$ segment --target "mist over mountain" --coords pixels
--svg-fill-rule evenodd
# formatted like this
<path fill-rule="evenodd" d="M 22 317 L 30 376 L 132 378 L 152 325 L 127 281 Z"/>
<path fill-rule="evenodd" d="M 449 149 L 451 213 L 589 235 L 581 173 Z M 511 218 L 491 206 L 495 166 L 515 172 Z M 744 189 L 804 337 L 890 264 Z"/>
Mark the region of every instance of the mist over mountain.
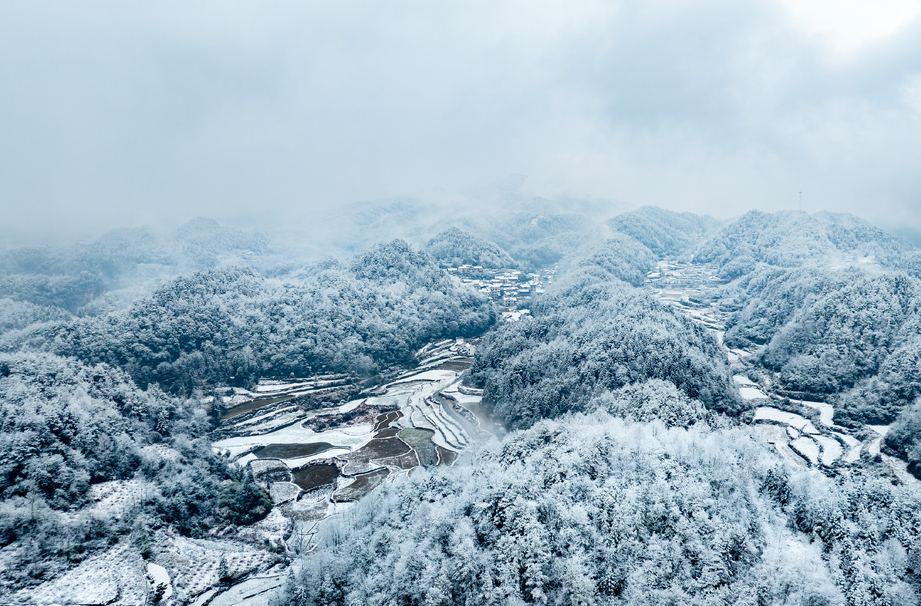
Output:
<path fill-rule="evenodd" d="M 722 224 L 711 216 L 699 216 L 689 212 L 679 213 L 670 212 L 656 207 L 643 207 L 634 212 L 625 213 L 612 218 L 608 223 L 614 230 L 631 237 L 646 247 L 658 257 L 667 256 L 678 257 L 684 254 L 708 234 L 717 230 Z"/>
<path fill-rule="evenodd" d="M 695 261 L 705 263 L 717 263 L 724 277 L 733 278 L 748 273 L 759 263 L 782 267 L 798 267 L 806 265 L 833 266 L 869 258 L 883 267 L 904 268 L 911 265 L 917 253 L 917 248 L 855 216 L 822 212 L 812 215 L 791 211 L 769 214 L 752 211 L 731 224 L 702 245 L 695 253 Z"/>
<path fill-rule="evenodd" d="M 920 606 L 921 598 L 921 0 L 676 0 L 391 2 L 63 2 L 0 2 L 0 605 L 139 606 L 654 606 Z"/>
<path fill-rule="evenodd" d="M 366 209 L 324 242 L 289 248 L 286 230 L 238 230 L 201 217 L 170 233 L 144 228 L 115 230 L 88 244 L 15 248 L 3 254 L 0 308 L 0 386 L 3 420 L 1 562 L 4 600 L 14 603 L 92 601 L 180 603 L 253 591 L 277 603 L 567 603 L 645 604 L 673 598 L 684 603 L 913 603 L 921 593 L 918 422 L 921 283 L 915 273 L 918 248 L 851 215 L 751 212 L 732 222 L 649 207 L 617 213 L 608 205 L 536 201 L 531 208 L 498 209 L 488 218 L 405 199 Z"/>

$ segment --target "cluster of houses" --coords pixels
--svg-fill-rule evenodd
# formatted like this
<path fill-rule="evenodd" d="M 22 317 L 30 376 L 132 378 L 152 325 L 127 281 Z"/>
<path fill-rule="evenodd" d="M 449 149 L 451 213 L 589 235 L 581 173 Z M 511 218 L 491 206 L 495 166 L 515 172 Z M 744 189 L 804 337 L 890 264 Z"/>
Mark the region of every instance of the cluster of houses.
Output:
<path fill-rule="evenodd" d="M 525 273 L 519 270 L 501 269 L 485 269 L 481 266 L 461 265 L 447 268 L 447 272 L 460 278 L 461 282 L 485 294 L 495 301 L 507 319 L 517 319 L 526 313 L 532 298 L 544 292 L 546 286 L 552 283 L 555 269 L 540 270 L 536 273 Z"/>
<path fill-rule="evenodd" d="M 720 285 L 724 282 L 715 275 L 717 269 L 712 266 L 677 262 L 673 261 L 660 261 L 655 271 L 648 273 L 646 277 L 646 285 L 655 290 L 659 298 L 665 302 L 675 301 L 687 305 L 693 300 L 706 295 L 712 288 Z"/>

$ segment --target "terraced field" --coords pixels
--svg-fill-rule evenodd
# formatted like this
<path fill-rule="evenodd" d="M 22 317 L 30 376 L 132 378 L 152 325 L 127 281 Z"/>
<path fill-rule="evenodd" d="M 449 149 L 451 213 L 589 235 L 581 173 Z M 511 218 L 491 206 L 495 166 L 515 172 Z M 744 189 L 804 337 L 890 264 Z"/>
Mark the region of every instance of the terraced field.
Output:
<path fill-rule="evenodd" d="M 336 511 L 337 504 L 353 502 L 385 481 L 421 465 L 451 464 L 459 453 L 473 442 L 502 432 L 480 408 L 480 395 L 469 390 L 459 391 L 459 377 L 469 366 L 476 341 L 447 340 L 424 347 L 418 354 L 419 366 L 390 379 L 387 383 L 355 391 L 355 378 L 342 375 L 324 375 L 287 381 L 265 380 L 251 391 L 238 390 L 224 398 L 223 424 L 215 433 L 214 447 L 232 457 L 240 466 L 250 466 L 272 494 L 286 503 L 286 511 Z M 338 393 L 338 400 L 322 400 L 327 405 L 315 406 L 318 398 L 331 398 Z M 258 461 L 274 460 L 272 470 Z M 292 487 L 298 487 L 303 492 L 291 498 Z"/>
<path fill-rule="evenodd" d="M 254 472 L 254 477 L 267 488 L 276 505 L 272 513 L 278 524 L 287 524 L 287 534 L 278 537 L 285 550 L 299 554 L 311 548 L 317 521 L 345 510 L 383 484 L 419 466 L 452 465 L 460 452 L 476 441 L 498 434 L 502 431 L 480 407 L 481 398 L 478 391 L 460 387 L 461 374 L 469 367 L 476 341 L 448 340 L 425 347 L 417 356 L 419 367 L 390 378 L 388 382 L 358 390 L 354 377 L 327 375 L 282 381 L 266 379 L 250 391 L 238 389 L 224 397 L 222 424 L 214 433 L 213 447 Z M 214 569 L 209 563 L 194 580 L 192 593 L 208 604 L 219 604 L 231 599 L 231 590 L 222 592 L 213 576 Z M 258 574 L 237 586 L 244 592 L 265 590 L 268 600 L 278 579 L 270 575 L 261 581 Z"/>
<path fill-rule="evenodd" d="M 865 431 L 856 433 L 833 423 L 834 409 L 827 403 L 791 399 L 775 392 L 774 387 L 767 376 L 758 385 L 743 374 L 735 374 L 734 381 L 742 398 L 750 401 L 757 406 L 752 420 L 758 433 L 786 459 L 799 466 L 832 468 L 854 464 L 864 457 L 874 458 L 878 456 L 888 465 L 892 476 L 902 482 L 917 482 L 903 468 L 903 463 L 880 452 L 880 446 L 888 427 L 868 426 Z M 738 371 L 748 368 L 756 352 L 726 348 L 722 340 L 725 314 L 714 308 L 696 304 L 684 298 L 676 298 L 664 290 L 657 293 L 662 302 L 671 305 L 713 335 L 727 356 L 727 361 Z"/>

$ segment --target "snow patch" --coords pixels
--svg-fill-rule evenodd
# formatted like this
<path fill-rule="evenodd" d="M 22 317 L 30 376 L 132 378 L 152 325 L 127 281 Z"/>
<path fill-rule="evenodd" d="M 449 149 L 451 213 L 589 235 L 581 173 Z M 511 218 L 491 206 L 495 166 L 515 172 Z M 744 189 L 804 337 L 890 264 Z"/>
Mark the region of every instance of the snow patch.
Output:
<path fill-rule="evenodd" d="M 811 439 L 804 436 L 790 442 L 790 447 L 799 454 L 808 460 L 811 464 L 815 465 L 819 458 L 819 446 Z"/>
<path fill-rule="evenodd" d="M 270 495 L 274 504 L 278 504 L 296 499 L 301 491 L 300 487 L 291 482 L 273 482 L 270 487 Z"/>
<path fill-rule="evenodd" d="M 799 415 L 780 410 L 772 407 L 758 407 L 755 412 L 754 421 L 771 421 L 786 424 L 791 426 L 806 434 L 817 434 L 818 432 L 810 421 Z"/>
<path fill-rule="evenodd" d="M 741 397 L 746 400 L 769 399 L 767 395 L 750 380 L 746 377 L 742 375 L 735 375 L 733 379 L 737 386 Z"/>
<path fill-rule="evenodd" d="M 155 589 L 161 585 L 165 586 L 165 590 L 161 597 L 164 599 L 171 597 L 173 593 L 173 591 L 169 575 L 165 568 L 155 563 L 147 563 L 147 573 L 150 580 L 151 587 Z"/>
<path fill-rule="evenodd" d="M 801 404 L 805 406 L 819 410 L 820 414 L 820 421 L 824 426 L 833 427 L 833 420 L 834 408 L 830 405 L 826 403 L 797 400 L 793 400 L 793 402 Z"/>
<path fill-rule="evenodd" d="M 843 449 L 837 440 L 824 436 L 814 436 L 814 439 L 822 446 L 821 463 L 826 466 L 831 466 L 834 462 L 836 460 L 841 457 L 843 453 Z"/>

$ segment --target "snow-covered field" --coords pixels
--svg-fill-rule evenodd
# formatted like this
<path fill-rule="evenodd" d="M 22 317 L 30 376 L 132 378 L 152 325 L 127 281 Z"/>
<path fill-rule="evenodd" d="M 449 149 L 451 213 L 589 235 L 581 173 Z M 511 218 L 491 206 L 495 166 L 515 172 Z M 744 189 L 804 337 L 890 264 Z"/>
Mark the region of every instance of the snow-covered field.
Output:
<path fill-rule="evenodd" d="M 845 453 L 841 445 L 837 440 L 830 437 L 817 435 L 812 438 L 820 445 L 822 450 L 820 459 L 822 464 L 826 466 L 830 466 Z"/>
<path fill-rule="evenodd" d="M 747 400 L 768 399 L 768 397 L 759 387 L 746 377 L 742 375 L 735 375 L 733 379 L 743 399 Z"/>
<path fill-rule="evenodd" d="M 828 427 L 834 427 L 833 418 L 834 410 L 832 406 L 826 403 L 805 401 L 801 400 L 792 400 L 793 403 L 797 403 L 812 408 L 819 410 L 820 414 L 820 423 Z"/>
<path fill-rule="evenodd" d="M 373 436 L 373 423 L 368 423 L 316 432 L 298 423 L 288 426 L 267 434 L 251 436 L 246 435 L 223 439 L 212 443 L 216 450 L 229 452 L 231 456 L 236 456 L 255 447 L 273 444 L 295 444 L 315 442 L 325 442 L 353 450 L 367 443 Z M 326 453 L 321 453 L 312 458 L 325 458 Z"/>
<path fill-rule="evenodd" d="M 12 602 L 20 604 L 102 604 L 135 605 L 140 606 L 146 604 L 148 592 L 147 570 L 146 565 L 139 555 L 125 545 L 119 545 L 88 559 L 58 578 L 46 582 L 32 589 L 20 591 L 14 594 Z"/>
<path fill-rule="evenodd" d="M 820 451 L 819 447 L 814 440 L 805 436 L 802 436 L 790 442 L 790 447 L 799 454 L 808 460 L 814 466 L 817 462 L 819 457 Z"/>
<path fill-rule="evenodd" d="M 755 422 L 762 421 L 772 421 L 789 425 L 801 432 L 809 434 L 817 434 L 818 432 L 811 421 L 799 415 L 780 410 L 772 407 L 763 406 L 756 409 L 754 419 Z"/>

